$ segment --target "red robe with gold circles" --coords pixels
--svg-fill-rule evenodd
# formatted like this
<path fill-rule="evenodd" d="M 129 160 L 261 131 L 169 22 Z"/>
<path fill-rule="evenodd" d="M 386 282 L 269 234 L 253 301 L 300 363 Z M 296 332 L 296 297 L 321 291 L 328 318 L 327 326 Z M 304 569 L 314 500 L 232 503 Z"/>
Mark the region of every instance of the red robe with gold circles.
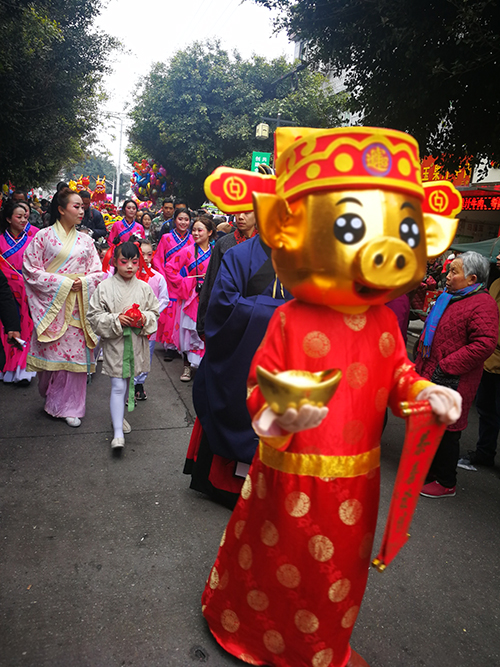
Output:
<path fill-rule="evenodd" d="M 288 667 L 344 667 L 350 658 L 349 641 L 366 585 L 378 510 L 380 439 L 387 402 L 396 412 L 399 401 L 413 400 L 426 383 L 417 375 L 408 359 L 395 315 L 386 306 L 375 306 L 358 315 L 346 315 L 329 308 L 292 301 L 276 309 L 264 339 L 253 360 L 249 380 L 248 410 L 254 417 L 265 404 L 256 382 L 255 367 L 259 365 L 270 371 L 303 370 L 314 372 L 338 367 L 343 375 L 326 418 L 319 427 L 291 435 L 262 438 L 237 504 L 222 539 L 221 546 L 202 597 L 203 613 L 216 640 L 228 651 L 249 664 Z"/>

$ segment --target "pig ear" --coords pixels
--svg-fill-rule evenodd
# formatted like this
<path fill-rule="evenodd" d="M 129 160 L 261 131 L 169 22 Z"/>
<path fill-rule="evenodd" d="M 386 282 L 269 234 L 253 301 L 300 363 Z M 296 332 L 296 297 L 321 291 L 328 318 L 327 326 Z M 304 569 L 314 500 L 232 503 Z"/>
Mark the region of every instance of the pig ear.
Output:
<path fill-rule="evenodd" d="M 429 259 L 435 258 L 447 250 L 451 244 L 456 233 L 459 220 L 455 219 L 428 213 L 424 213 L 423 219 L 425 230 L 427 249 L 427 255 Z"/>
<path fill-rule="evenodd" d="M 280 249 L 287 245 L 285 230 L 287 221 L 292 215 L 287 203 L 283 198 L 273 194 L 258 193 L 254 192 L 253 197 L 254 211 L 256 216 L 259 233 L 266 244 L 273 249 Z"/>

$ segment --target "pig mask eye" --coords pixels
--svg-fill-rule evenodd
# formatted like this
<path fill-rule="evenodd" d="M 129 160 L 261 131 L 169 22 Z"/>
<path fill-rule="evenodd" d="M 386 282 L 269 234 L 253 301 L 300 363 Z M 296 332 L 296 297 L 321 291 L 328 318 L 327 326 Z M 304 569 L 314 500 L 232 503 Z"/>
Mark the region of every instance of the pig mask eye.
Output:
<path fill-rule="evenodd" d="M 365 224 L 360 215 L 347 213 L 337 218 L 334 224 L 334 237 L 341 242 L 341 243 L 351 245 L 359 242 L 364 237 L 366 229 Z"/>
<path fill-rule="evenodd" d="M 403 220 L 400 225 L 399 230 L 401 240 L 408 244 L 410 248 L 415 248 L 419 245 L 420 241 L 420 233 L 419 228 L 417 224 L 412 218 L 408 217 Z"/>

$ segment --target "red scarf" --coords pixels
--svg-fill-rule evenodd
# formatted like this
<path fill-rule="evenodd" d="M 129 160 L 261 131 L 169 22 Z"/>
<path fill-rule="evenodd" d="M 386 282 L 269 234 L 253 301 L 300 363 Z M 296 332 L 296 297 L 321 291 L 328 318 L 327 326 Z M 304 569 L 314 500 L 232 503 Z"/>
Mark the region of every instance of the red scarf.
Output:
<path fill-rule="evenodd" d="M 258 232 L 255 226 L 252 233 L 251 237 L 247 237 L 241 232 L 237 229 L 235 230 L 234 234 L 236 241 L 237 245 L 238 244 L 247 240 L 257 235 L 259 233 Z"/>

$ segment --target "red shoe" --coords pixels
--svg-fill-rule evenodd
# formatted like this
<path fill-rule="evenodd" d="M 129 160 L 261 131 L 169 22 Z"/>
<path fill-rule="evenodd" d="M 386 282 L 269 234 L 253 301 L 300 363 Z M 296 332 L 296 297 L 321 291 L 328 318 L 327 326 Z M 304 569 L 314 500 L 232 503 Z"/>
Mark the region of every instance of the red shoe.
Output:
<path fill-rule="evenodd" d="M 456 496 L 456 486 L 451 488 L 447 488 L 442 485 L 436 481 L 434 481 L 423 486 L 420 495 L 425 497 L 432 498 L 437 498 L 452 497 Z"/>

